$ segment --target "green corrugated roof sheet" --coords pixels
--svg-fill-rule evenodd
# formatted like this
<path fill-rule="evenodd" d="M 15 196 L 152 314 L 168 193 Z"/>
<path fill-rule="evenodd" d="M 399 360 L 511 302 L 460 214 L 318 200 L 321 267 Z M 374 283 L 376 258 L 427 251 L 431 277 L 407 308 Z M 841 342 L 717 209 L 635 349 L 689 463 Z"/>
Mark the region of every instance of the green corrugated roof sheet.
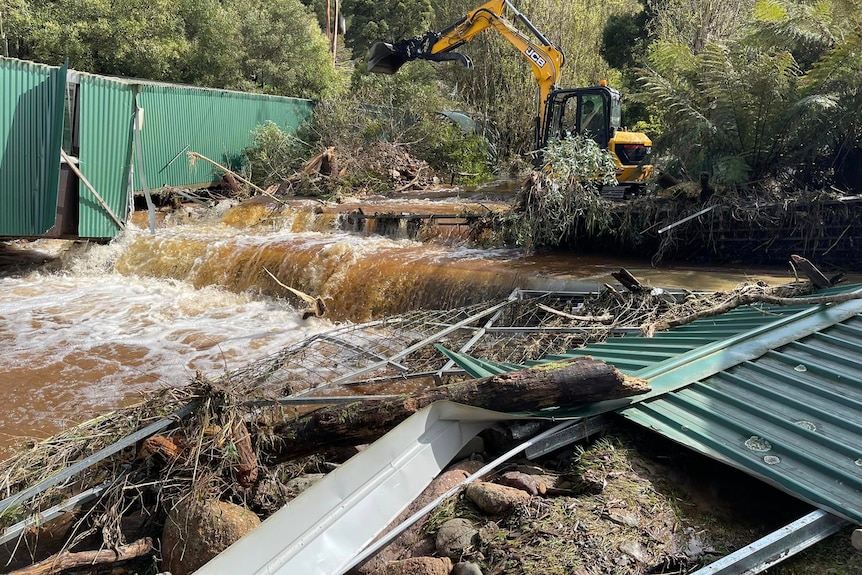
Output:
<path fill-rule="evenodd" d="M 855 522 L 862 523 L 862 321 L 862 299 L 827 305 L 749 306 L 648 337 L 627 336 L 544 359 L 537 363 L 587 355 L 605 360 L 627 374 L 649 379 L 652 391 L 644 396 L 553 411 L 555 417 L 584 416 L 614 410 L 627 418 L 705 454 L 735 466 L 817 506 Z M 497 364 L 445 350 L 446 354 L 474 377 L 483 377 L 524 367 Z M 829 289 L 822 293 L 862 292 L 860 285 Z"/>

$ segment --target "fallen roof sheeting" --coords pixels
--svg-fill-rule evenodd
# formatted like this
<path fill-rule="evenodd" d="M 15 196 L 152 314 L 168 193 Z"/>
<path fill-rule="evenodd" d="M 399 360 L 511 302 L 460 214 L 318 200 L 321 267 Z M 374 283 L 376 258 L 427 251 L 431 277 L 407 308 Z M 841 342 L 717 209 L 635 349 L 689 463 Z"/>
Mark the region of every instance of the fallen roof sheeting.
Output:
<path fill-rule="evenodd" d="M 602 402 L 574 410 L 560 410 L 557 415 L 586 416 L 614 409 L 627 418 L 709 456 L 737 467 L 799 498 L 857 524 L 862 524 L 862 339 L 862 299 L 835 304 L 791 306 L 749 306 L 658 334 L 655 338 L 623 337 L 542 360 L 538 363 L 586 355 L 605 360 L 630 375 L 649 379 L 652 392 L 618 402 Z M 446 351 L 448 356 L 476 378 L 523 367 L 497 364 Z M 860 285 L 832 289 L 819 294 L 862 290 Z M 663 342 L 674 344 L 661 353 Z"/>

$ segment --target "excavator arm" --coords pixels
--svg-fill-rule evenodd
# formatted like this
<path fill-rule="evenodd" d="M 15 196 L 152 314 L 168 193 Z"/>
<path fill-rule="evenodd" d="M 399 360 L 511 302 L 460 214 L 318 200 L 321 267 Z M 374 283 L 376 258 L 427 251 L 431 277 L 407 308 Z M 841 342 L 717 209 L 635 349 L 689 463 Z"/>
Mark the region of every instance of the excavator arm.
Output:
<path fill-rule="evenodd" d="M 367 70 L 378 73 L 393 74 L 407 61 L 419 59 L 434 61 L 457 61 L 469 68 L 473 65 L 468 57 L 454 50 L 470 41 L 488 28 L 496 30 L 520 52 L 528 61 L 538 86 L 538 103 L 536 117 L 536 149 L 541 145 L 541 127 L 545 125 L 546 104 L 550 95 L 557 87 L 565 58 L 563 52 L 555 46 L 521 13 L 507 0 L 491 0 L 470 12 L 441 32 L 428 32 L 423 36 L 394 43 L 377 42 L 372 46 Z M 536 41 L 529 38 L 503 16 L 506 9 L 512 12 L 529 30 L 536 37 Z"/>

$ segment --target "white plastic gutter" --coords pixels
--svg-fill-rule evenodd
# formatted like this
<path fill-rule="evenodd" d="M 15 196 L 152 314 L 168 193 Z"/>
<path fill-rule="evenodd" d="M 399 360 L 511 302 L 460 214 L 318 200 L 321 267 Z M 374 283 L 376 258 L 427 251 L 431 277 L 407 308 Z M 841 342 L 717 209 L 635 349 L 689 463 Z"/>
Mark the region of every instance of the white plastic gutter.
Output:
<path fill-rule="evenodd" d="M 297 497 L 199 570 L 195 575 L 252 574 L 281 575 L 329 575 L 342 572 L 403 510 L 407 508 L 475 435 L 496 421 L 522 419 L 514 416 L 441 400 L 418 412 Z"/>

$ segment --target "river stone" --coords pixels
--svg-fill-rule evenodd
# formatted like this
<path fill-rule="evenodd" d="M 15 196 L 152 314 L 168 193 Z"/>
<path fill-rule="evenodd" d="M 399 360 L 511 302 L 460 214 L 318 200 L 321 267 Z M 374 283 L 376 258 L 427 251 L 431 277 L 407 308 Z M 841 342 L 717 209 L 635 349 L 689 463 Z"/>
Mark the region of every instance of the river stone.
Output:
<path fill-rule="evenodd" d="M 478 536 L 478 531 L 469 520 L 461 518 L 456 518 L 447 521 L 441 525 L 436 534 L 436 548 L 439 554 L 452 558 L 459 558 L 476 543 Z"/>
<path fill-rule="evenodd" d="M 367 562 L 351 571 L 351 575 L 368 575 L 375 574 L 390 562 L 409 557 L 419 557 L 433 554 L 436 549 L 436 543 L 434 538 L 425 534 L 425 527 L 427 516 L 410 527 L 371 558 Z M 390 529 L 402 523 L 440 495 L 460 484 L 468 477 L 484 466 L 480 461 L 463 460 L 451 466 L 433 481 L 414 502 L 409 505 L 390 525 Z"/>
<path fill-rule="evenodd" d="M 238 505 L 217 500 L 209 500 L 201 502 L 182 502 L 169 512 L 162 537 L 163 569 L 175 575 L 189 575 L 199 568 L 260 524 L 260 519 L 252 512 Z"/>
<path fill-rule="evenodd" d="M 305 474 L 294 478 L 288 481 L 286 485 L 287 489 L 292 493 L 296 495 L 306 490 L 324 478 L 327 474 L 319 473 L 314 473 L 310 474 Z"/>
<path fill-rule="evenodd" d="M 465 496 L 484 512 L 493 515 L 502 515 L 510 512 L 520 505 L 527 505 L 532 497 L 524 491 L 515 488 L 488 482 L 476 482 L 467 486 Z"/>
<path fill-rule="evenodd" d="M 503 474 L 499 480 L 501 484 L 516 488 L 535 496 L 536 495 L 543 494 L 547 491 L 547 487 L 543 481 L 532 475 L 517 471 L 511 471 Z"/>
<path fill-rule="evenodd" d="M 483 574 L 478 564 L 471 562 L 462 562 L 455 564 L 452 571 L 452 575 L 483 575 Z"/>
<path fill-rule="evenodd" d="M 452 569 L 452 561 L 447 557 L 438 558 L 432 557 L 415 557 L 402 560 L 390 562 L 380 571 L 381 575 L 449 575 Z"/>

